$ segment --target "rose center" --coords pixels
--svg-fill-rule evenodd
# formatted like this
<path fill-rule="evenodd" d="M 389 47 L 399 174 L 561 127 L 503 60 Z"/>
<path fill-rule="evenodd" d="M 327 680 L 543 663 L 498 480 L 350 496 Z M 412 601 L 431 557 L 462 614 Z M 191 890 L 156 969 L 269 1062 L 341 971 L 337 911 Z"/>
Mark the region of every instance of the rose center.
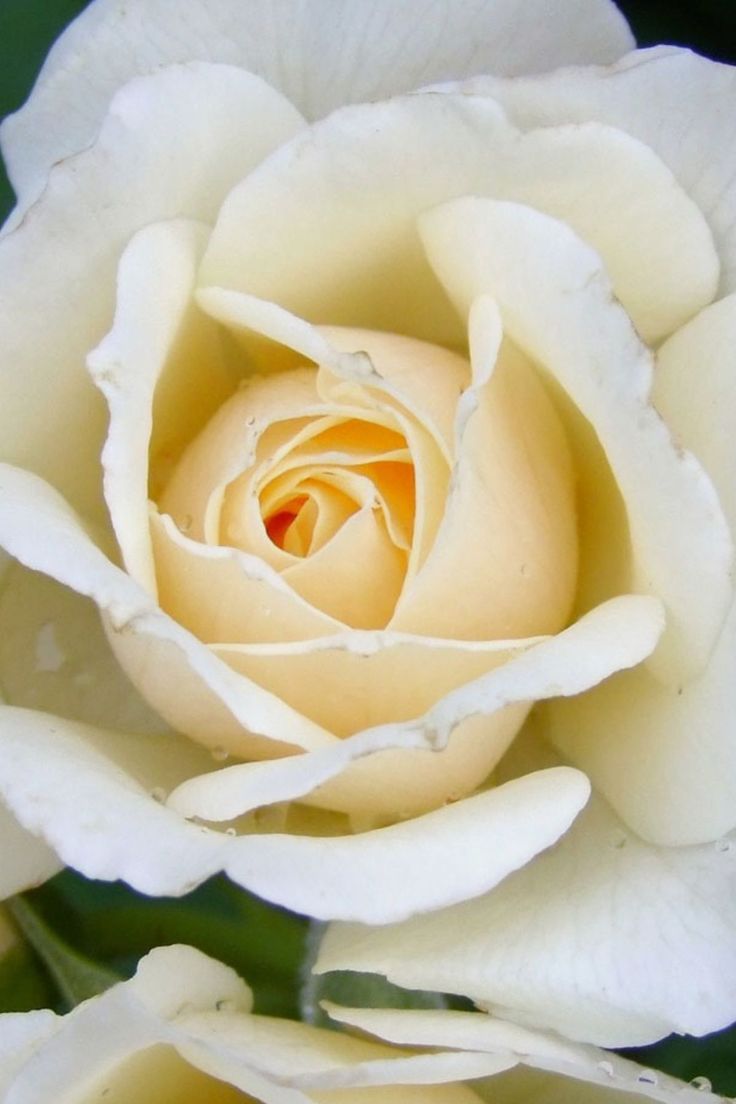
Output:
<path fill-rule="evenodd" d="M 469 363 L 453 352 L 407 338 L 365 331 L 325 330 L 336 348 L 349 350 L 338 370 L 305 365 L 247 378 L 185 450 L 157 503 L 190 541 L 237 550 L 251 557 L 244 570 L 261 560 L 306 602 L 342 625 L 363 629 L 392 628 L 404 633 L 469 640 L 509 639 L 558 631 L 569 615 L 576 581 L 577 539 L 574 481 L 566 439 L 553 405 L 531 365 L 511 349 L 503 349 L 489 379 L 474 384 Z"/>

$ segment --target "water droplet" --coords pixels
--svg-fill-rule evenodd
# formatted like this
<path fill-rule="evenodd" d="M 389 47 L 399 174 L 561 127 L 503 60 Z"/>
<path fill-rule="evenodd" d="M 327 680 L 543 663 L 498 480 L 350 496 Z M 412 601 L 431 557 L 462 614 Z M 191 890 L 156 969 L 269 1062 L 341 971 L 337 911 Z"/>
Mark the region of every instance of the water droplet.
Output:
<path fill-rule="evenodd" d="M 709 1078 L 701 1075 L 702 1076 L 697 1076 L 691 1079 L 690 1084 L 692 1087 L 699 1091 L 706 1092 L 712 1092 L 712 1085 Z"/>
<path fill-rule="evenodd" d="M 229 751 L 223 747 L 215 747 L 211 749 L 211 758 L 217 762 L 223 762 L 229 758 Z"/>
<path fill-rule="evenodd" d="M 658 1085 L 658 1076 L 657 1072 L 651 1069 L 644 1069 L 637 1075 L 637 1082 L 643 1084 L 654 1085 Z"/>
<path fill-rule="evenodd" d="M 623 849 L 627 845 L 628 839 L 626 835 L 622 832 L 618 832 L 610 841 L 610 846 L 614 849 L 618 850 Z"/>
<path fill-rule="evenodd" d="M 597 1068 L 603 1073 L 607 1076 L 613 1077 L 614 1073 L 614 1069 L 613 1065 L 610 1061 L 604 1060 L 597 1063 Z"/>
<path fill-rule="evenodd" d="M 167 796 L 166 790 L 162 787 L 154 787 L 151 791 L 151 797 L 159 803 L 165 803 Z"/>
<path fill-rule="evenodd" d="M 237 830 L 233 827 L 229 827 L 225 830 L 225 834 L 230 837 L 234 837 L 237 836 Z"/>
<path fill-rule="evenodd" d="M 528 563 L 522 563 L 520 567 L 520 575 L 527 577 L 530 569 Z"/>
<path fill-rule="evenodd" d="M 193 517 L 188 514 L 183 515 L 178 524 L 180 531 L 185 534 L 191 530 L 193 522 Z"/>
<path fill-rule="evenodd" d="M 53 622 L 46 622 L 40 628 L 36 637 L 35 648 L 36 668 L 37 672 L 56 672 L 62 667 L 67 658 L 66 654 L 59 644 L 56 627 Z"/>
<path fill-rule="evenodd" d="M 256 421 L 255 416 L 248 416 L 245 420 L 245 425 L 247 428 L 251 428 L 255 425 Z"/>
<path fill-rule="evenodd" d="M 237 1010 L 237 1005 L 235 1001 L 231 999 L 221 999 L 216 1002 L 216 1011 L 221 1012 L 233 1012 Z"/>
<path fill-rule="evenodd" d="M 715 850 L 721 853 L 725 853 L 730 851 L 732 846 L 731 841 L 727 839 L 720 839 L 715 842 Z"/>

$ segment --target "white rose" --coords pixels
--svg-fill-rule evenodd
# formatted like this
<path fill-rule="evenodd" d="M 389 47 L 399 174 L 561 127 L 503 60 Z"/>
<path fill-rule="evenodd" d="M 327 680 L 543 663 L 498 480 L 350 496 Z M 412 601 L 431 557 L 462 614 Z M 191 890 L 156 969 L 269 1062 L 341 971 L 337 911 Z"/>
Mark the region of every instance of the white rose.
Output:
<path fill-rule="evenodd" d="M 570 1099 L 570 1093 L 586 1104 L 604 1104 L 624 1090 L 628 1101 L 654 1099 L 669 1104 L 712 1104 L 720 1098 L 596 1048 L 572 1044 L 478 1013 L 435 1011 L 417 1012 L 329 1007 L 332 1018 L 376 1038 L 368 1039 L 253 1013 L 250 988 L 229 968 L 190 947 L 179 945 L 154 949 L 139 963 L 136 975 L 60 1017 L 49 1011 L 0 1015 L 0 1093 L 7 1104 L 127 1104 L 166 1104 L 258 1102 L 265 1104 L 362 1104 L 475 1104 L 486 1099 L 506 1103 L 521 1099 Z"/>
<path fill-rule="evenodd" d="M 4 364 L 3 446 L 0 542 L 11 555 L 2 593 L 0 784 L 17 861 L 4 890 L 42 878 L 61 860 L 94 878 L 123 878 L 146 893 L 181 894 L 218 870 L 265 897 L 318 917 L 382 924 L 461 902 L 496 949 L 448 966 L 440 984 L 583 1038 L 619 1044 L 721 1027 L 736 1015 L 733 855 L 713 843 L 733 828 L 736 764 L 729 735 L 733 645 L 731 559 L 733 375 L 733 71 L 673 49 L 629 54 L 611 68 L 570 68 L 519 79 L 561 64 L 616 61 L 632 43 L 609 3 L 339 3 L 327 20 L 324 5 L 98 0 L 58 43 L 26 108 L 5 126 L 5 150 L 20 202 L 0 245 L 0 329 Z M 486 72 L 501 74 L 404 96 L 406 88 Z M 589 797 L 589 778 L 602 796 L 572 825 Z M 152 716 L 122 677 L 120 666 L 158 715 Z M 426 920 L 455 938 L 446 913 Z M 657 347 L 656 408 L 649 402 Z M 109 648 L 89 601 L 102 610 Z"/>

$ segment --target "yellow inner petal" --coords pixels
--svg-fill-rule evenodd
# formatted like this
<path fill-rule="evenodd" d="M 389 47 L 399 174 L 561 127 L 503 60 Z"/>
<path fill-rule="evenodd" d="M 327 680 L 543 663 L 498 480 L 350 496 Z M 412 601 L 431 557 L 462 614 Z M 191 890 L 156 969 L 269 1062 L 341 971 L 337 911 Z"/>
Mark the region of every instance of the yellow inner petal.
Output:
<path fill-rule="evenodd" d="M 491 378 L 477 387 L 472 412 L 458 423 L 456 412 L 445 411 L 450 395 L 470 385 L 471 371 L 455 354 L 404 338 L 358 331 L 354 340 L 374 359 L 338 377 L 331 368 L 302 366 L 251 380 L 231 397 L 185 452 L 159 503 L 189 537 L 256 557 L 280 575 L 297 596 L 337 622 L 352 628 L 385 628 L 450 638 L 488 640 L 554 632 L 566 622 L 573 599 L 577 567 L 575 488 L 566 437 L 553 406 L 529 365 L 504 352 Z M 352 331 L 336 331 L 343 349 Z"/>

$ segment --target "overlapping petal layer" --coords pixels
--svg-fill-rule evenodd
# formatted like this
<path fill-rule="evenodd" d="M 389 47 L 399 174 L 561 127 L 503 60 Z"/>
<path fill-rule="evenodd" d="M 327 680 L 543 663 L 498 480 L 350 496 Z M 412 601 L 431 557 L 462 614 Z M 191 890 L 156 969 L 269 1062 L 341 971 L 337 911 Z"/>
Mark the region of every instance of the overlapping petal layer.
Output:
<path fill-rule="evenodd" d="M 277 16 L 269 0 L 252 1 L 245 11 L 240 0 L 189 0 L 185 12 L 163 0 L 134 0 L 123 7 L 118 0 L 102 0 L 86 10 L 57 43 L 46 62 L 30 102 L 3 129 L 3 149 L 15 188 L 33 199 L 52 164 L 86 147 L 94 138 L 114 92 L 131 79 L 171 64 L 196 60 L 228 63 L 254 72 L 281 90 L 312 119 L 348 102 L 382 99 L 430 81 L 487 72 L 508 74 L 542 72 L 557 65 L 613 61 L 634 45 L 632 35 L 617 8 L 607 0 L 535 1 L 521 7 L 511 0 L 488 3 L 413 0 L 397 5 L 390 0 L 378 0 L 368 11 L 361 0 L 349 0 L 326 19 L 319 0 L 282 2 Z"/>
<path fill-rule="evenodd" d="M 631 827 L 653 843 L 680 845 L 717 840 L 736 826 L 733 796 L 736 779 L 736 752 L 732 735 L 734 710 L 734 656 L 736 652 L 736 608 L 732 605 L 703 676 L 694 680 L 664 687 L 644 669 L 612 679 L 571 705 L 561 702 L 549 708 L 553 738 L 564 754 L 586 771 Z M 653 399 L 681 447 L 691 449 L 711 476 L 731 525 L 736 526 L 734 454 L 732 428 L 736 421 L 736 384 L 732 366 L 736 335 L 736 298 L 731 295 L 705 310 L 661 347 L 658 356 Z"/>
<path fill-rule="evenodd" d="M 322 970 L 348 968 L 383 973 L 399 985 L 468 994 L 482 1005 L 522 1023 L 551 1028 L 565 1035 L 609 1046 L 645 1044 L 672 1032 L 702 1035 L 729 1025 L 736 993 L 736 952 L 732 935 L 736 846 L 733 841 L 688 848 L 660 848 L 644 843 L 624 826 L 602 799 L 595 797 L 558 845 L 510 877 L 492 893 L 449 910 L 380 929 L 338 924 L 329 929 L 317 967 Z M 505 767 L 512 772 L 548 766 L 556 760 L 542 749 L 515 746 Z"/>
<path fill-rule="evenodd" d="M 461 83 L 460 87 L 469 94 L 488 95 L 503 105 L 514 122 L 523 129 L 585 123 L 594 120 L 609 124 L 639 139 L 660 157 L 704 214 L 714 235 L 722 265 L 720 293 L 731 292 L 736 284 L 736 224 L 732 183 L 736 166 L 736 75 L 733 66 L 719 64 L 686 50 L 663 46 L 632 53 L 609 67 L 582 67 L 514 81 L 485 77 Z M 458 91 L 457 83 L 443 86 L 450 91 Z"/>
<path fill-rule="evenodd" d="M 422 233 L 432 264 L 463 316 L 480 293 L 496 295 L 509 336 L 568 393 L 580 414 L 588 420 L 605 451 L 624 501 L 631 532 L 631 588 L 655 594 L 665 602 L 668 616 L 667 632 L 650 662 L 656 674 L 671 683 L 703 671 L 732 600 L 732 539 L 712 483 L 692 454 L 679 452 L 648 399 L 652 380 L 652 360 L 620 306 L 612 299 L 612 290 L 598 256 L 561 223 L 527 207 L 490 200 L 461 199 L 429 212 L 422 220 Z M 696 571 L 700 584 L 696 593 L 690 581 Z"/>
<path fill-rule="evenodd" d="M 40 1104 L 52 1095 L 63 1104 L 84 1104 L 102 1098 L 120 1104 L 134 1099 L 146 1104 L 165 1098 L 173 1104 L 189 1104 L 205 1098 L 215 1104 L 255 1101 L 265 1104 L 362 1104 L 476 1104 L 483 1099 L 509 1104 L 520 1099 L 584 1101 L 588 1104 L 654 1099 L 666 1104 L 715 1104 L 717 1097 L 592 1047 L 580 1046 L 479 1013 L 328 1008 L 334 1020 L 361 1032 L 361 1037 L 253 1014 L 251 991 L 231 970 L 186 945 L 154 949 L 139 964 L 135 976 L 59 1018 L 51 1013 L 3 1016 L 0 1055 L 0 1082 L 9 1104 Z"/>
<path fill-rule="evenodd" d="M 718 260 L 706 220 L 666 167 L 648 147 L 615 128 L 595 123 L 518 132 L 491 98 L 446 94 L 419 95 L 342 109 L 284 145 L 231 192 L 221 210 L 202 268 L 201 283 L 260 296 L 313 321 L 405 333 L 453 348 L 463 344 L 464 327 L 452 313 L 426 263 L 416 231 L 417 216 L 437 204 L 466 194 L 523 203 L 564 221 L 601 254 L 618 297 L 645 338 L 663 337 L 710 301 L 718 283 Z M 308 259 L 308 279 L 301 264 L 294 264 L 294 256 Z"/>
<path fill-rule="evenodd" d="M 4 382 L 2 416 L 3 459 L 22 464 L 52 480 L 83 510 L 99 509 L 101 476 L 99 458 L 104 435 L 104 410 L 84 369 L 85 357 L 108 330 L 114 311 L 115 272 L 121 252 L 133 233 L 154 220 L 183 217 L 211 221 L 227 191 L 270 151 L 304 125 L 294 108 L 257 78 L 234 68 L 193 63 L 165 70 L 127 85 L 115 98 L 95 145 L 72 160 L 60 162 L 50 173 L 43 199 L 0 244 L 0 334 L 5 362 L 14 366 Z M 162 166 L 160 137 L 164 133 L 172 151 Z M 88 217 L 92 205 L 97 212 L 95 219 Z"/>

